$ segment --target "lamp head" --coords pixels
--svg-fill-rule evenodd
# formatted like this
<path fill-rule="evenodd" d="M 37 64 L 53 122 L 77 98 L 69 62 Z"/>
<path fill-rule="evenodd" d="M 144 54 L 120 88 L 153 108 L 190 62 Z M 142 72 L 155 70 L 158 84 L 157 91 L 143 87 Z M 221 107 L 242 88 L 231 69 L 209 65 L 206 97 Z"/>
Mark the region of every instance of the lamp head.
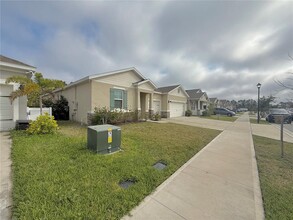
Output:
<path fill-rule="evenodd" d="M 256 86 L 258 87 L 256 88 L 260 88 L 261 86 L 261 84 L 259 82 Z"/>

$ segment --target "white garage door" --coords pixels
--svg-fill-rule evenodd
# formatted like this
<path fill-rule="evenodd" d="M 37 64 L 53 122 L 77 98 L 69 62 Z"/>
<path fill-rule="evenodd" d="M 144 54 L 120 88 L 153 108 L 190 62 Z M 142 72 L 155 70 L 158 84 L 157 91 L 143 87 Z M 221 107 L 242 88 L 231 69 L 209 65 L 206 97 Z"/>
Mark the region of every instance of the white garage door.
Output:
<path fill-rule="evenodd" d="M 170 102 L 170 117 L 175 117 L 184 116 L 184 103 L 176 103 L 172 102 L 171 104 Z"/>
<path fill-rule="evenodd" d="M 11 92 L 12 92 L 13 88 L 11 85 L 0 85 L 0 120 L 12 120 L 13 118 L 13 107 L 10 101 L 9 97 Z"/>
<path fill-rule="evenodd" d="M 154 111 L 155 114 L 160 114 L 161 110 L 161 105 L 160 101 L 153 101 Z"/>

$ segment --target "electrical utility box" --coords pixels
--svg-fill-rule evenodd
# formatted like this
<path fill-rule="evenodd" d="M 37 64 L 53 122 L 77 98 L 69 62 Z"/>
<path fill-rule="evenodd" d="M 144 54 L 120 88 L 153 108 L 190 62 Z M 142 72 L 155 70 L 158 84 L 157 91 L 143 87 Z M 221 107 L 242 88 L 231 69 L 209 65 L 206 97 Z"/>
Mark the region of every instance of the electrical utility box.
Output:
<path fill-rule="evenodd" d="M 87 145 L 88 149 L 100 154 L 106 154 L 111 153 L 117 151 L 119 151 L 121 146 L 121 128 L 119 127 L 107 124 L 103 124 L 105 125 L 88 126 L 87 133 Z"/>

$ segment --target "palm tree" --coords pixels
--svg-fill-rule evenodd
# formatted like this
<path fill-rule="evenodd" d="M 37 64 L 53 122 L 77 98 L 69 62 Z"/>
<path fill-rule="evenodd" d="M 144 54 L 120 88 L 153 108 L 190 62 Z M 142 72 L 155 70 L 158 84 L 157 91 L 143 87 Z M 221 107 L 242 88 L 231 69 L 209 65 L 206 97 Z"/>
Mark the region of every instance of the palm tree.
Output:
<path fill-rule="evenodd" d="M 11 83 L 16 83 L 20 84 L 19 88 L 10 94 L 10 99 L 12 103 L 16 98 L 27 95 L 30 99 L 30 94 L 31 96 L 32 97 L 36 97 L 39 99 L 40 113 L 42 116 L 42 99 L 43 95 L 48 94 L 52 94 L 53 91 L 58 88 L 62 88 L 66 85 L 64 81 L 53 79 L 48 79 L 43 77 L 42 73 L 36 73 L 35 72 L 33 80 L 29 77 L 25 76 L 14 76 L 7 78 L 6 83 L 7 84 L 13 82 Z"/>

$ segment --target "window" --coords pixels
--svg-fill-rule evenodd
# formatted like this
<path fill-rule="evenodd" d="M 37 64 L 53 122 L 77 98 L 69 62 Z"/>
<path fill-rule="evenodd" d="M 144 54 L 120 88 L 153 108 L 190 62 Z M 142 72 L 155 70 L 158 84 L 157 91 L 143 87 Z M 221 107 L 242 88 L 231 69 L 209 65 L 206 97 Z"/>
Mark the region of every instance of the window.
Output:
<path fill-rule="evenodd" d="M 112 110 L 117 108 L 122 109 L 127 109 L 127 91 L 120 89 L 111 88 L 110 91 L 110 109 Z"/>
<path fill-rule="evenodd" d="M 115 98 L 114 103 L 114 108 L 117 108 L 122 109 L 122 100 L 116 100 Z"/>

